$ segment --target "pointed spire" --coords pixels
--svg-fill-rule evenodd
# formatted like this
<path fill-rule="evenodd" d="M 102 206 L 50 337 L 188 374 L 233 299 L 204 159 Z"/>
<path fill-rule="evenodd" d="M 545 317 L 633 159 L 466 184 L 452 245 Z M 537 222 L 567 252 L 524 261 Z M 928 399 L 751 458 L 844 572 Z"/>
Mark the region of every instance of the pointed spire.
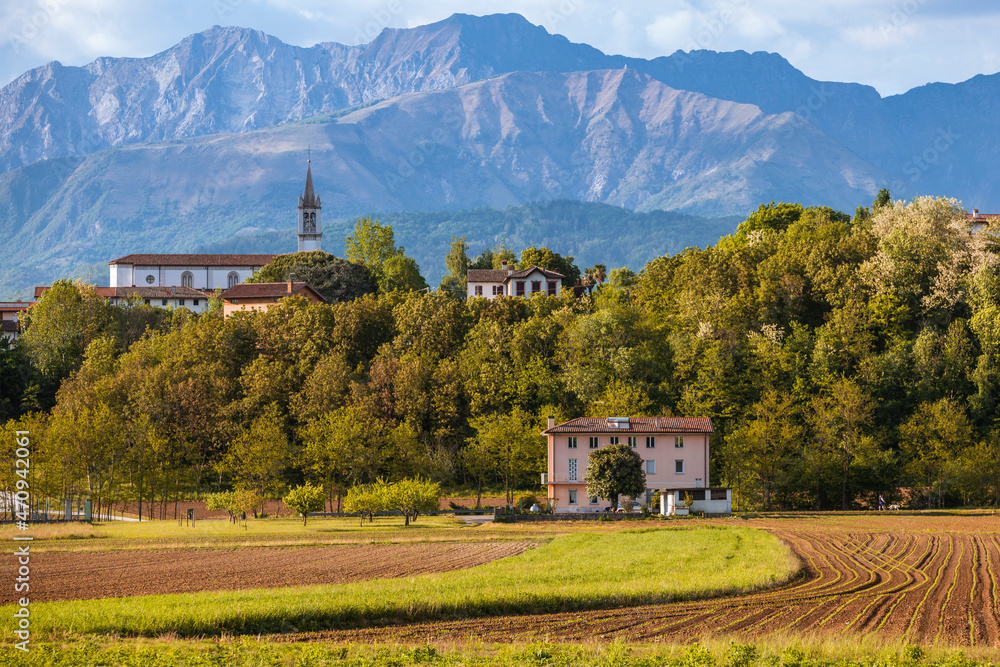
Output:
<path fill-rule="evenodd" d="M 311 171 L 311 148 L 308 148 L 307 169 L 307 174 L 304 194 L 300 198 L 299 207 L 319 207 L 319 201 L 315 195 Z"/>

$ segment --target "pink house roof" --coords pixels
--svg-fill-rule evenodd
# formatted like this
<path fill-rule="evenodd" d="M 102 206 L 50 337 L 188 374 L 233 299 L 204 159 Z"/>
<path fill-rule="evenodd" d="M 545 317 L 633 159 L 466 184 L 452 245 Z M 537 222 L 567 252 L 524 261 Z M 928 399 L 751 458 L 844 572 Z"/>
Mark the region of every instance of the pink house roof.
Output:
<path fill-rule="evenodd" d="M 570 420 L 546 430 L 542 434 L 577 433 L 714 433 L 710 418 L 688 417 L 636 417 L 628 418 L 628 427 L 613 426 L 614 421 L 621 424 L 625 418 L 602 418 L 584 417 Z"/>

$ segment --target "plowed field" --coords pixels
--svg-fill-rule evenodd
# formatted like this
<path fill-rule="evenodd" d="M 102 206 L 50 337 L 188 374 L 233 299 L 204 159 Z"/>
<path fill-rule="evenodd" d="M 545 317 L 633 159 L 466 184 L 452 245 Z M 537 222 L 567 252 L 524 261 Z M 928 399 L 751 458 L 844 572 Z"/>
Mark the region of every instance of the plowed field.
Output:
<path fill-rule="evenodd" d="M 521 553 L 531 547 L 531 543 L 498 541 L 487 543 L 432 543 L 317 547 L 213 549 L 180 549 L 92 552 L 47 552 L 32 555 L 31 596 L 33 601 L 104 598 L 154 594 L 283 587 L 316 584 L 335 584 L 381 578 L 391 578 L 462 569 Z M 12 586 L 0 591 L 0 604 L 11 604 L 16 598 Z M 14 558 L 3 560 L 8 580 L 13 581 Z"/>
<path fill-rule="evenodd" d="M 763 593 L 703 601 L 586 612 L 455 621 L 324 633 L 322 637 L 356 641 L 389 640 L 415 641 L 468 638 L 498 643 L 516 639 L 583 640 L 594 637 L 646 641 L 688 641 L 708 635 L 735 635 L 748 639 L 774 635 L 838 636 L 847 633 L 872 633 L 913 643 L 967 646 L 1000 646 L 1000 619 L 997 602 L 997 585 L 1000 572 L 1000 538 L 992 525 L 990 532 L 943 532 L 966 529 L 966 522 L 929 518 L 922 521 L 901 523 L 897 530 L 847 531 L 828 524 L 811 527 L 804 521 L 772 521 L 765 524 L 792 547 L 806 565 L 804 575 L 792 583 Z M 985 528 L 983 520 L 975 523 L 980 528 Z"/>

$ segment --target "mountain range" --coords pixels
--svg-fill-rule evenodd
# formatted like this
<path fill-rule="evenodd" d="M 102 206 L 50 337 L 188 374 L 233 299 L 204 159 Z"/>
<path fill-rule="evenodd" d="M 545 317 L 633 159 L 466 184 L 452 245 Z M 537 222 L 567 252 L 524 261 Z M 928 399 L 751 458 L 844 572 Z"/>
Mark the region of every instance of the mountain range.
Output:
<path fill-rule="evenodd" d="M 609 204 L 640 212 L 666 210 L 712 218 L 744 215 L 762 202 L 782 199 L 852 210 L 886 186 L 898 197 L 928 194 L 955 196 L 980 209 L 1000 206 L 1000 190 L 984 168 L 1000 151 L 999 121 L 987 111 L 1000 94 L 1000 75 L 978 76 L 961 84 L 932 84 L 884 99 L 868 85 L 813 81 L 777 54 L 695 51 L 648 60 L 603 54 L 511 15 L 458 16 L 412 29 L 387 29 L 368 45 L 321 43 L 309 48 L 290 46 L 258 30 L 213 27 L 149 58 L 101 58 L 81 68 L 52 63 L 25 73 L 0 91 L 0 241 L 15 257 L 0 268 L 0 291 L 13 292 L 136 251 L 179 251 L 202 245 L 270 238 L 294 224 L 294 204 L 303 184 L 305 149 L 309 146 L 325 221 L 334 222 L 377 211 L 448 211 L 562 200 Z M 473 240 L 488 241 L 473 224 L 465 233 Z M 340 239 L 325 239 L 324 248 L 340 252 Z M 441 258 L 417 257 L 423 265 Z"/>

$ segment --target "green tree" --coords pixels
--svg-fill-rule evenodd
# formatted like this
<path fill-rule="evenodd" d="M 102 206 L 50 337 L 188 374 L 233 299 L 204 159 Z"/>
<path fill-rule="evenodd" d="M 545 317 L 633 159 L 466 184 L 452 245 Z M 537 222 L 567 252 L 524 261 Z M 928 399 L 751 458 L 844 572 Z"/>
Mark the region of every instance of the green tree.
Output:
<path fill-rule="evenodd" d="M 751 409 L 751 418 L 734 431 L 730 438 L 742 441 L 742 452 L 751 463 L 753 473 L 762 491 L 764 511 L 772 510 L 772 499 L 776 488 L 781 482 L 782 477 L 791 468 L 792 459 L 802 442 L 804 430 L 797 421 L 797 412 L 792 396 L 770 389 Z"/>
<path fill-rule="evenodd" d="M 238 515 L 235 510 L 236 505 L 233 491 L 227 492 L 218 492 L 205 495 L 205 506 L 208 511 L 226 511 L 229 517 L 230 522 L 235 523 Z"/>
<path fill-rule="evenodd" d="M 908 461 L 907 469 L 914 480 L 927 485 L 928 508 L 933 506 L 933 490 L 938 487 L 938 506 L 942 506 L 944 493 L 942 485 L 949 462 L 957 459 L 970 444 L 972 431 L 963 408 L 956 400 L 943 398 L 937 401 L 921 403 L 912 416 L 899 427 L 900 443 Z"/>
<path fill-rule="evenodd" d="M 302 462 L 315 477 L 322 480 L 332 502 L 334 492 L 345 485 L 354 485 L 375 479 L 383 462 L 383 447 L 387 435 L 386 426 L 362 407 L 355 405 L 346 405 L 310 421 L 300 433 L 303 443 Z"/>
<path fill-rule="evenodd" d="M 370 522 L 373 522 L 374 513 L 388 510 L 390 506 L 389 490 L 391 485 L 382 479 L 378 479 L 375 483 L 357 485 L 350 488 L 345 499 L 344 507 L 347 512 L 359 512 L 361 526 L 363 527 L 365 516 L 368 516 Z"/>
<path fill-rule="evenodd" d="M 420 273 L 419 267 L 415 260 L 405 255 L 400 254 L 391 257 L 385 261 L 382 270 L 379 284 L 381 292 L 390 292 L 396 290 L 407 292 L 426 290 L 429 285 Z"/>
<path fill-rule="evenodd" d="M 27 357 L 24 353 L 22 346 L 13 344 L 6 336 L 0 335 L 0 423 L 20 415 L 22 398 L 27 388 L 31 370 Z"/>
<path fill-rule="evenodd" d="M 249 515 L 255 512 L 258 507 L 262 507 L 265 499 L 255 493 L 252 489 L 247 488 L 235 490 L 230 498 L 231 505 L 233 513 L 242 515 L 245 529 L 248 529 L 248 521 Z"/>
<path fill-rule="evenodd" d="M 440 284 L 439 289 L 453 296 L 465 297 L 467 290 L 467 275 L 469 263 L 467 237 L 452 237 L 450 249 L 445 259 L 446 272 Z"/>
<path fill-rule="evenodd" d="M 560 273 L 564 276 L 564 287 L 570 288 L 580 282 L 581 272 L 574 262 L 574 257 L 568 256 L 564 257 L 546 247 L 540 247 L 530 246 L 522 252 L 518 264 L 520 268 L 524 269 L 536 266 Z"/>
<path fill-rule="evenodd" d="M 772 202 L 768 204 L 761 204 L 738 228 L 738 233 L 746 235 L 756 231 L 783 231 L 802 216 L 804 210 L 801 205 L 792 203 L 784 203 L 776 204 Z"/>
<path fill-rule="evenodd" d="M 377 278 L 365 264 L 346 260 L 322 251 L 310 251 L 277 256 L 247 279 L 249 283 L 298 282 L 307 282 L 314 288 L 330 303 L 349 301 L 377 291 Z"/>
<path fill-rule="evenodd" d="M 282 475 L 291 463 L 289 443 L 284 431 L 283 420 L 276 406 L 272 404 L 265 407 L 259 416 L 254 418 L 249 428 L 244 429 L 233 441 L 225 457 L 220 464 L 220 469 L 232 475 L 238 490 L 245 489 L 252 491 L 256 496 L 265 497 L 276 492 Z"/>
<path fill-rule="evenodd" d="M 439 484 L 421 479 L 403 479 L 389 486 L 386 493 L 386 503 L 388 507 L 400 511 L 404 517 L 404 525 L 409 526 L 411 519 L 415 522 L 420 512 L 433 511 L 437 510 L 441 492 Z"/>
<path fill-rule="evenodd" d="M 531 416 L 516 407 L 511 413 L 471 419 L 470 424 L 476 431 L 477 447 L 484 447 L 492 454 L 494 462 L 494 470 L 503 481 L 505 489 L 507 504 L 512 504 L 515 485 L 529 476 L 541 473 L 544 465 L 545 449 L 545 441 Z"/>
<path fill-rule="evenodd" d="M 304 526 L 306 525 L 307 515 L 310 512 L 317 512 L 322 511 L 325 507 L 326 499 L 326 495 L 322 486 L 315 486 L 308 483 L 293 488 L 284 496 L 283 500 L 284 504 L 302 516 Z"/>
<path fill-rule="evenodd" d="M 856 383 L 849 379 L 842 379 L 833 384 L 828 393 L 814 397 L 813 403 L 812 424 L 816 441 L 827 455 L 837 461 L 840 474 L 840 484 L 842 509 L 847 510 L 849 506 L 849 487 L 855 462 L 868 456 L 876 447 L 873 441 L 864 431 L 871 423 L 873 407 L 870 398 Z"/>
<path fill-rule="evenodd" d="M 587 471 L 587 496 L 605 498 L 616 504 L 620 496 L 627 496 L 633 500 L 642 496 L 646 488 L 646 478 L 642 460 L 639 453 L 624 443 L 599 449 L 590 453 Z"/>
<path fill-rule="evenodd" d="M 384 267 L 391 258 L 404 255 L 404 247 L 396 247 L 394 233 L 391 225 L 383 225 L 370 217 L 365 217 L 357 220 L 353 234 L 347 236 L 345 241 L 347 257 L 350 261 L 366 266 L 381 286 L 384 277 Z"/>
<path fill-rule="evenodd" d="M 52 406 L 55 393 L 61 382 L 81 365 L 84 353 L 91 341 L 105 334 L 114 324 L 115 309 L 88 284 L 57 279 L 50 289 L 44 292 L 37 303 L 20 316 L 24 332 L 19 340 L 37 373 L 32 382 L 36 387 L 36 405 L 47 410 Z"/>

